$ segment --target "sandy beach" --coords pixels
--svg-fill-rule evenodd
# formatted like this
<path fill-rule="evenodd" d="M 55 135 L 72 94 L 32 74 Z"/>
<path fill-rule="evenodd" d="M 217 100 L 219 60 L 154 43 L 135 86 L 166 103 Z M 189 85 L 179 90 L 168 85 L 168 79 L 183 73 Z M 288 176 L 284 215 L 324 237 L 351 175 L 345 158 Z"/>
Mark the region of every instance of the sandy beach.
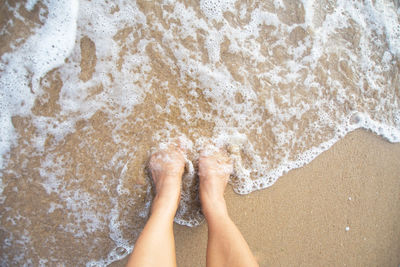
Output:
<path fill-rule="evenodd" d="M 148 218 L 153 193 L 146 166 L 151 153 L 172 143 L 185 147 L 187 156 L 180 207 L 175 218 L 175 232 L 178 267 L 206 266 L 207 226 L 203 221 L 198 196 L 197 163 L 200 150 L 210 143 L 227 149 L 234 163 L 234 171 L 226 195 L 230 215 L 244 235 L 261 266 L 400 266 L 400 65 L 399 4 L 395 1 L 217 1 L 190 1 L 0 0 L 0 98 L 1 102 L 0 175 L 0 266 L 59 266 L 123 266 Z"/>
<path fill-rule="evenodd" d="M 400 144 L 392 144 L 373 134 L 363 130 L 358 130 L 348 135 L 305 167 L 291 171 L 270 188 L 243 196 L 235 194 L 230 188 L 225 192 L 230 215 L 241 231 L 258 259 L 260 266 L 400 266 L 400 167 L 398 163 L 400 156 Z M 183 267 L 205 266 L 205 257 L 207 241 L 207 228 L 205 223 L 195 228 L 175 225 L 175 232 L 178 266 Z M 124 266 L 126 260 L 115 263 L 111 266 Z"/>
<path fill-rule="evenodd" d="M 228 189 L 226 196 L 231 216 L 242 232 L 258 259 L 260 266 L 398 266 L 400 262 L 400 167 L 398 163 L 400 156 L 400 144 L 391 144 L 368 132 L 359 130 L 351 133 L 305 167 L 291 171 L 270 188 L 244 196 L 237 195 Z M 196 266 L 205 266 L 205 255 L 207 228 L 203 225 L 195 230 L 177 226 L 176 234 L 178 265 L 183 267 Z M 244 213 L 245 207 L 253 207 Z"/>

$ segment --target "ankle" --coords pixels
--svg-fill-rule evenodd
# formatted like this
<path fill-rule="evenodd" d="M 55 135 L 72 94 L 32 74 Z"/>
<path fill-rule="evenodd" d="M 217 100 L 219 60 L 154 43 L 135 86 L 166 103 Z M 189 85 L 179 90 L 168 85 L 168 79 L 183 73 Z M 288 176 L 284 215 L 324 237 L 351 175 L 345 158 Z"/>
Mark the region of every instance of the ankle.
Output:
<path fill-rule="evenodd" d="M 157 194 L 154 199 L 152 205 L 151 210 L 151 214 L 156 214 L 168 217 L 172 217 L 172 219 L 174 218 L 179 204 L 179 197 L 172 197 L 167 195 L 161 194 Z"/>
<path fill-rule="evenodd" d="M 207 221 L 214 218 L 219 218 L 228 216 L 228 213 L 226 203 L 224 198 L 222 197 L 216 197 L 214 198 L 208 198 L 205 200 L 201 200 L 202 211 Z"/>

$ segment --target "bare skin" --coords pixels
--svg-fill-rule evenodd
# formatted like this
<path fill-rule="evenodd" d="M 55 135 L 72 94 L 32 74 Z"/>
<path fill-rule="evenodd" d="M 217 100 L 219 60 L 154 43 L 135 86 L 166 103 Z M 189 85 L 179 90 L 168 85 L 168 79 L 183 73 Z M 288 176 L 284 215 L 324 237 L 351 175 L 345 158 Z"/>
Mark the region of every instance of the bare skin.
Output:
<path fill-rule="evenodd" d="M 151 156 L 149 166 L 156 189 L 156 195 L 153 201 L 150 217 L 136 243 L 134 249 L 126 266 L 166 266 L 164 267 L 176 266 L 175 242 L 173 232 L 173 220 L 179 203 L 181 183 L 185 162 L 182 152 L 178 149 L 169 149 L 171 150 L 157 152 Z"/>
<path fill-rule="evenodd" d="M 228 182 L 229 177 L 232 171 L 232 164 L 228 157 L 222 151 L 211 153 L 201 153 L 199 161 L 200 197 L 202 209 L 207 221 L 208 226 L 207 267 L 212 267 L 216 266 L 221 267 L 225 266 L 236 267 L 243 266 L 250 267 L 258 265 L 247 243 L 236 226 L 230 218 L 228 214 L 226 203 L 224 197 L 224 192 Z"/>
<path fill-rule="evenodd" d="M 185 161 L 182 152 L 178 149 L 172 148 L 152 155 L 149 165 L 156 188 L 156 196 L 153 203 L 150 217 L 137 241 L 133 252 L 129 259 L 127 266 L 176 266 L 175 245 L 173 231 L 173 220 L 179 203 L 181 183 Z M 249 267 L 258 265 L 245 240 L 229 216 L 223 194 L 232 170 L 232 165 L 228 157 L 223 153 L 219 151 L 209 153 L 202 151 L 199 161 L 200 195 L 202 209 L 207 221 L 208 227 L 207 266 L 244 266 Z"/>

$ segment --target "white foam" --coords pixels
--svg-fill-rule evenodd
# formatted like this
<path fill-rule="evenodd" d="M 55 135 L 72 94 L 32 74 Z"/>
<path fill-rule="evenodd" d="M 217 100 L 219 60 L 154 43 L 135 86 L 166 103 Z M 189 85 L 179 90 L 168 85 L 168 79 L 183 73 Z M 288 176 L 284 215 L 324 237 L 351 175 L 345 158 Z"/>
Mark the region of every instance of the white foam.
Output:
<path fill-rule="evenodd" d="M 399 53 L 398 15 L 393 4 L 382 1 L 355 2 L 339 0 L 331 13 L 321 14 L 318 1 L 304 0 L 305 22 L 299 25 L 287 25 L 281 22 L 276 14 L 266 10 L 262 4 L 250 11 L 242 3 L 237 11 L 234 1 L 205 0 L 200 2 L 201 16 L 191 6 L 164 0 L 164 4 L 174 4 L 173 12 L 162 8 L 161 21 L 153 14 L 152 26 L 147 24 L 147 19 L 133 2 L 119 2 L 116 14 L 110 12 L 117 4 L 94 0 L 80 2 L 76 47 L 69 53 L 75 37 L 76 2 L 61 2 L 49 4 L 49 17 L 44 25 L 22 46 L 2 57 L 1 96 L 1 154 L 5 155 L 15 138 L 10 117 L 14 115 L 32 116 L 31 120 L 38 133 L 31 141 L 38 154 L 43 153 L 47 134 L 52 136 L 60 143 L 68 133 L 74 133 L 77 120 L 90 118 L 98 111 L 103 111 L 112 129 L 112 139 L 118 150 L 109 162 L 102 162 L 101 151 L 93 151 L 94 161 L 119 177 L 95 177 L 103 192 L 116 191 L 116 197 L 111 197 L 112 211 L 108 214 L 102 214 L 95 210 L 95 196 L 81 190 L 74 191 L 62 180 L 69 161 L 51 151 L 38 169 L 47 194 L 57 193 L 76 224 L 63 225 L 64 231 L 74 233 L 80 237 L 110 228 L 110 237 L 116 245 L 103 259 L 90 261 L 89 266 L 106 265 L 123 257 L 132 251 L 132 245 L 122 236 L 126 221 L 121 220 L 119 197 L 125 198 L 131 191 L 126 185 L 129 162 L 137 159 L 131 138 L 118 133 L 135 107 L 151 89 L 153 82 L 160 82 L 159 90 L 167 99 L 166 107 L 157 103 L 152 119 L 177 107 L 185 123 L 201 119 L 215 126 L 209 137 L 202 136 L 193 129 L 187 129 L 192 140 L 182 133 L 177 143 L 194 154 L 193 159 L 185 158 L 186 168 L 184 183 L 188 187 L 195 185 L 196 177 L 194 164 L 199 156 L 197 152 L 212 142 L 219 148 L 227 146 L 234 164 L 234 173 L 230 182 L 237 193 L 245 194 L 270 186 L 281 176 L 290 170 L 308 163 L 349 132 L 358 128 L 368 129 L 394 142 L 400 142 L 400 112 L 396 91 L 398 86 L 385 77 L 395 68 Z M 58 103 L 61 109 L 55 117 L 34 116 L 30 111 L 36 97 L 41 95 L 39 81 L 49 70 L 62 64 L 68 55 L 68 62 L 58 69 L 63 82 Z M 173 95 L 168 90 L 172 85 L 151 75 L 151 60 L 146 51 L 149 44 L 160 54 L 160 58 L 170 65 L 172 74 L 178 78 L 177 84 L 188 86 L 188 93 L 195 98 L 207 97 L 212 110 L 204 112 L 187 108 L 187 99 Z M 96 66 L 92 78 L 87 81 L 79 80 L 81 53 L 78 41 L 85 35 L 95 43 Z M 189 210 L 194 197 L 188 192 L 182 192 L 182 203 L 174 222 L 189 226 L 199 225 L 203 219 L 199 212 Z M 164 130 L 154 131 L 152 138 L 154 143 L 162 142 L 159 148 L 166 148 L 177 139 L 183 126 L 166 121 Z M 228 52 L 243 59 L 243 66 L 237 66 L 236 70 L 243 80 L 237 81 L 221 53 L 221 45 L 226 39 L 230 42 Z M 345 62 L 354 74 L 353 81 L 358 92 L 352 93 L 351 83 L 345 83 L 334 75 L 349 75 L 338 66 L 333 67 L 329 57 L 337 57 L 338 64 Z M 349 48 L 351 41 L 341 35 L 353 22 L 360 37 L 358 49 Z M 203 62 L 201 45 L 193 42 L 194 49 L 189 49 L 179 41 L 190 36 L 195 41 L 199 35 L 203 39 L 209 62 Z M 288 36 L 299 26 L 308 36 L 294 44 L 288 43 Z M 137 213 L 139 217 L 146 218 L 152 205 L 149 186 L 142 210 Z M 121 42 L 113 37 L 124 27 L 132 27 L 132 32 Z M 242 22 L 232 26 L 223 16 L 228 10 Z M 262 54 L 263 43 L 256 41 L 260 36 L 272 39 Z M 275 8 L 283 13 L 286 9 L 283 1 L 277 0 L 273 2 Z M 148 33 L 151 28 L 162 33 L 161 43 Z M 256 144 L 260 138 L 269 145 L 264 154 Z M 118 64 L 122 47 L 128 48 L 119 71 Z M 36 43 L 44 43 L 43 47 L 56 46 L 48 50 L 40 48 L 33 52 Z M 99 86 L 104 89 L 99 93 L 91 96 L 90 89 Z M 282 62 L 275 62 L 276 49 L 283 54 Z M 79 223 L 85 223 L 88 228 L 87 234 L 79 230 Z M 59 204 L 51 203 L 48 213 L 60 208 Z M 27 1 L 26 8 L 32 10 L 37 1 Z M 78 149 L 84 149 L 92 144 L 83 141 Z M 180 21 L 166 28 L 162 22 Z M 376 109 L 363 104 L 356 98 L 361 98 Z M 257 65 L 267 63 L 268 67 L 258 70 Z M 310 113 L 315 117 L 314 121 L 306 120 Z M 139 116 L 137 123 L 148 119 Z M 322 82 L 320 73 L 328 77 Z M 251 21 L 243 22 L 249 14 Z M 242 101 L 235 103 L 239 94 Z M 269 32 L 261 34 L 266 27 Z M 252 84 L 257 79 L 260 85 Z M 325 59 L 328 64 L 320 65 Z M 174 55 L 169 57 L 167 50 Z M 32 92 L 29 84 L 32 79 Z"/>
<path fill-rule="evenodd" d="M 57 209 L 62 209 L 63 207 L 63 206 L 57 203 L 51 202 L 50 205 L 50 209 L 49 207 L 48 213 L 52 213 L 53 212 Z"/>
<path fill-rule="evenodd" d="M 378 24 L 383 26 L 388 44 L 391 51 L 394 54 L 399 58 L 400 56 L 400 32 L 399 9 L 398 5 L 396 12 L 395 2 L 379 0 L 369 4 L 372 5 L 373 3 L 374 8 L 371 8 L 374 18 Z"/>
<path fill-rule="evenodd" d="M 223 19 L 223 13 L 227 11 L 228 10 L 232 10 L 235 3 L 235 1 L 233 0 L 201 0 L 200 3 L 200 7 L 203 13 L 207 16 L 209 20 L 213 20 L 220 21 Z"/>
<path fill-rule="evenodd" d="M 65 59 L 70 53 L 75 43 L 76 26 L 78 7 L 78 0 L 68 1 L 64 1 L 45 1 L 44 3 L 48 8 L 49 12 L 43 26 L 38 29 L 22 46 L 14 50 L 13 53 L 6 53 L 1 57 L 0 68 L 2 72 L 0 79 L 0 126 L 0 155 L 4 155 L 9 151 L 10 147 L 15 141 L 16 135 L 11 121 L 11 117 L 16 115 L 27 116 L 32 108 L 36 96 L 40 95 L 41 91 L 39 85 L 39 80 L 49 71 L 63 64 Z M 3 168 L 3 156 L 0 160 L 0 167 Z M 28 7 L 35 4 L 33 1 L 27 3 Z"/>
<path fill-rule="evenodd" d="M 37 0 L 28 0 L 25 5 L 25 7 L 28 11 L 32 11 L 37 2 Z"/>
<path fill-rule="evenodd" d="M 104 219 L 108 215 L 99 213 L 96 209 L 95 201 L 89 193 L 81 190 L 77 189 L 72 192 L 64 191 L 59 192 L 59 194 L 62 198 L 65 204 L 65 208 L 71 215 L 75 217 L 74 223 L 68 223 L 60 227 L 65 231 L 74 234 L 74 236 L 78 238 L 83 237 L 100 230 L 104 230 L 107 225 Z M 83 223 L 86 226 L 83 229 Z"/>

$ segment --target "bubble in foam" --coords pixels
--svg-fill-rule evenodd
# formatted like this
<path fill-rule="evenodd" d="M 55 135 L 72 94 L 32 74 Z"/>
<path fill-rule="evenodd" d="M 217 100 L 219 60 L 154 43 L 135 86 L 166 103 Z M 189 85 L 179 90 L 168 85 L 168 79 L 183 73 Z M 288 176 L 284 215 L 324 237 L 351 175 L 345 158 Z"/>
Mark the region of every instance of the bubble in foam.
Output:
<path fill-rule="evenodd" d="M 15 141 L 16 135 L 11 121 L 11 117 L 17 115 L 25 116 L 29 114 L 34 102 L 36 96 L 40 95 L 41 91 L 38 84 L 40 79 L 50 70 L 59 66 L 64 63 L 64 59 L 69 55 L 75 43 L 76 25 L 78 9 L 78 0 L 69 1 L 45 2 L 49 12 L 43 26 L 38 29 L 34 35 L 30 36 L 23 45 L 15 49 L 14 53 L 7 53 L 2 55 L 0 65 L 2 72 L 0 79 L 1 96 L 0 101 L 1 124 L 0 137 L 0 155 L 4 155 Z M 27 1 L 26 8 L 30 11 L 37 1 Z M 3 157 L 0 158 L 0 166 L 3 167 Z"/>
<path fill-rule="evenodd" d="M 214 19 L 217 21 L 221 21 L 223 17 L 223 13 L 229 10 L 232 10 L 234 5 L 235 1 L 231 0 L 201 0 L 200 3 L 200 7 L 202 11 L 210 20 Z"/>
<path fill-rule="evenodd" d="M 106 4 L 100 1 L 82 1 L 78 37 L 87 36 L 96 44 L 97 63 L 92 79 L 86 82 L 79 81 L 81 53 L 78 45 L 68 59 L 70 63 L 59 69 L 63 86 L 60 93 L 60 114 L 53 118 L 42 118 L 32 115 L 35 128 L 43 134 L 33 138 L 37 152 L 55 153 L 60 147 L 52 145 L 44 150 L 48 133 L 62 144 L 67 133 L 74 135 L 76 122 L 81 119 L 86 124 L 84 134 L 91 156 L 97 159 L 96 171 L 109 173 L 92 179 L 101 179 L 103 191 L 115 194 L 111 199 L 113 206 L 108 227 L 115 246 L 103 260 L 95 261 L 88 265 L 106 265 L 131 251 L 132 245 L 125 240 L 124 232 L 128 227 L 123 216 L 123 201 L 132 191 L 123 182 L 127 177 L 128 163 L 140 159 L 132 150 L 149 149 L 141 145 L 150 139 L 167 144 L 183 131 L 192 158 L 186 158 L 186 172 L 183 183 L 182 200 L 175 222 L 190 226 L 198 225 L 202 220 L 197 192 L 198 186 L 195 171 L 198 151 L 211 141 L 218 147 L 227 147 L 234 163 L 234 173 L 230 181 L 236 192 L 244 194 L 270 186 L 281 176 L 290 170 L 306 164 L 351 130 L 362 127 L 387 137 L 393 141 L 399 140 L 399 120 L 398 105 L 389 106 L 381 103 L 397 103 L 389 98 L 393 82 L 385 79 L 397 63 L 395 48 L 385 51 L 385 42 L 381 40 L 381 34 L 391 35 L 390 23 L 383 27 L 382 12 L 371 3 L 352 3 L 338 0 L 337 7 L 330 14 L 323 14 L 314 1 L 303 1 L 306 17 L 316 15 L 302 24 L 306 37 L 301 39 L 294 30 L 300 25 L 287 25 L 282 23 L 269 5 L 259 3 L 255 6 L 242 4 L 237 11 L 233 1 L 200 1 L 201 16 L 188 4 L 174 3 L 172 8 L 161 8 L 161 14 L 143 14 L 133 2 Z M 39 167 L 46 191 L 52 194 L 63 190 L 63 172 L 56 169 L 68 170 L 68 163 L 58 165 L 50 157 L 48 164 L 44 160 Z M 76 214 L 91 212 L 90 206 L 95 204 L 93 200 L 72 195 L 74 200 L 68 205 Z M 151 186 L 146 191 L 137 217 L 143 219 L 148 216 L 151 204 Z M 155 103 L 159 105 L 149 117 L 147 112 L 135 112 L 135 106 L 143 101 L 145 95 L 154 102 L 146 102 L 150 110 Z M 109 162 L 104 163 L 106 153 L 95 148 L 112 142 L 111 148 L 118 150 Z M 93 217 L 71 215 L 74 222 L 87 223 Z M 274 8 L 280 12 L 286 12 L 284 1 L 274 1 Z M 99 111 L 105 114 L 97 124 L 90 119 Z M 114 40 L 122 32 L 127 33 L 126 40 Z M 100 93 L 90 94 L 91 88 L 101 86 Z M 168 99 L 165 107 L 162 97 L 153 99 L 151 95 L 164 96 Z M 293 36 L 302 40 L 293 45 L 289 39 Z M 29 65 L 24 76 L 34 77 Z M 188 93 L 195 101 L 186 98 L 185 87 L 192 90 Z M 151 125 L 151 131 L 142 131 L 146 128 L 138 125 Z M 76 231 L 72 224 L 63 231 Z M 179 121 L 167 115 L 174 112 Z M 170 75 L 176 82 L 166 82 Z M 113 137 L 107 140 L 110 127 Z M 77 208 L 78 201 L 82 201 L 82 209 Z M 90 231 L 103 231 L 93 226 Z M 378 113 L 387 113 L 390 120 Z M 78 173 L 75 178 L 87 179 Z M 392 13 L 394 7 L 384 6 Z M 359 37 L 359 43 L 349 45 Z M 320 24 L 315 23 L 317 17 L 322 20 Z M 383 59 L 376 62 L 370 62 L 374 58 Z M 199 122 L 213 126 L 202 127 Z M 343 61 L 351 66 L 346 70 Z M 356 32 L 345 32 L 354 27 Z M 52 212 L 58 207 L 50 206 Z M 198 103 L 205 104 L 202 110 Z M 103 123 L 109 128 L 100 128 Z M 161 65 L 163 70 L 156 69 Z"/>
<path fill-rule="evenodd" d="M 383 24 L 386 36 L 387 41 L 391 51 L 398 57 L 400 57 L 400 24 L 398 12 L 399 6 L 395 4 L 395 2 L 379 0 L 374 5 L 375 10 L 374 14 L 374 18 L 379 20 L 380 24 Z M 395 12 L 397 7 L 397 13 Z"/>

